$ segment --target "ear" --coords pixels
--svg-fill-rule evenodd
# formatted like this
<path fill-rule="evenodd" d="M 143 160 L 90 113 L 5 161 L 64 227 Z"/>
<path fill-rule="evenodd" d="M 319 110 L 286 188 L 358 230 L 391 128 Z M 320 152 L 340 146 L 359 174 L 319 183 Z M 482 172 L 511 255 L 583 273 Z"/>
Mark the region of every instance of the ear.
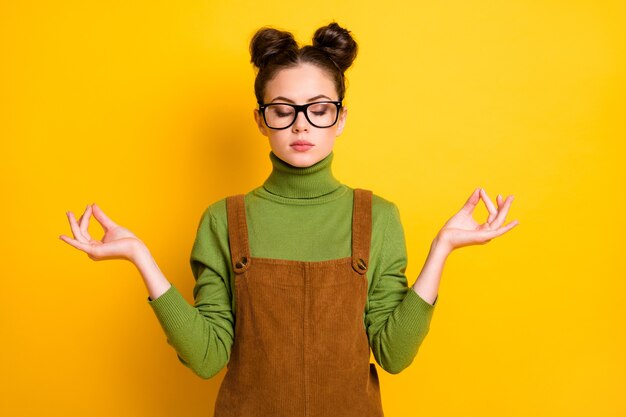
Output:
<path fill-rule="evenodd" d="M 341 110 L 337 124 L 337 127 L 336 136 L 340 136 L 343 131 L 345 124 L 347 116 L 347 107 L 342 107 Z"/>
<path fill-rule="evenodd" d="M 263 117 L 260 113 L 260 111 L 256 108 L 254 109 L 253 110 L 254 117 L 258 128 L 262 135 L 267 136 L 268 136 L 268 129 L 264 122 Z"/>

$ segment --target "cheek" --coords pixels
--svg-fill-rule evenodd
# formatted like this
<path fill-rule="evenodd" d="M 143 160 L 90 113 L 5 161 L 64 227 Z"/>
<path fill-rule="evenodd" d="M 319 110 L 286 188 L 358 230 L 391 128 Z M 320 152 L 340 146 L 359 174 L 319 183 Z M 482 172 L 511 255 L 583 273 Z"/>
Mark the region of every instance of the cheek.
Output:
<path fill-rule="evenodd" d="M 284 130 L 270 130 L 270 140 L 274 143 L 279 143 L 283 141 L 285 141 L 288 136 L 288 133 L 286 129 Z"/>
<path fill-rule="evenodd" d="M 333 131 L 328 132 L 328 134 L 326 137 L 326 138 L 325 142 L 329 144 L 329 146 L 332 146 L 336 140 L 337 136 L 336 133 L 336 129 L 331 130 Z"/>

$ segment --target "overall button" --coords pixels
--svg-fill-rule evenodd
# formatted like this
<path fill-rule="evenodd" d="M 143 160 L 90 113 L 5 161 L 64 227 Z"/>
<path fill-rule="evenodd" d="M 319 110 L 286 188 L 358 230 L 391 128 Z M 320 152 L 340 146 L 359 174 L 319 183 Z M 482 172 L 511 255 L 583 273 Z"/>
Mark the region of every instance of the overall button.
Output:
<path fill-rule="evenodd" d="M 235 267 L 238 269 L 240 269 L 244 267 L 248 262 L 248 261 L 246 257 L 242 257 L 239 261 L 236 262 Z"/>
<path fill-rule="evenodd" d="M 357 266 L 362 270 L 366 270 L 367 268 L 367 266 L 365 262 L 362 258 L 359 258 L 358 263 L 357 261 Z"/>

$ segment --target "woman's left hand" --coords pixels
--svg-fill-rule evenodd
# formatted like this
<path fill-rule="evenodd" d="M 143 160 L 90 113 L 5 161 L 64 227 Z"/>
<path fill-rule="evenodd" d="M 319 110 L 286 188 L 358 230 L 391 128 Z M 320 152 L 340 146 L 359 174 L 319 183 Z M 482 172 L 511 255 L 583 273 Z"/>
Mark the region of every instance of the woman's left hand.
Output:
<path fill-rule="evenodd" d="M 500 195 L 497 196 L 497 200 L 498 208 L 496 209 L 483 188 L 477 188 L 472 194 L 458 213 L 448 220 L 438 234 L 436 238 L 439 244 L 443 244 L 449 252 L 457 248 L 470 245 L 484 244 L 510 230 L 519 223 L 516 219 L 503 226 L 509 209 L 513 199 L 512 195 L 508 196 L 504 202 Z M 483 200 L 489 213 L 487 221 L 483 224 L 479 224 L 473 219 L 472 214 L 481 197 Z"/>

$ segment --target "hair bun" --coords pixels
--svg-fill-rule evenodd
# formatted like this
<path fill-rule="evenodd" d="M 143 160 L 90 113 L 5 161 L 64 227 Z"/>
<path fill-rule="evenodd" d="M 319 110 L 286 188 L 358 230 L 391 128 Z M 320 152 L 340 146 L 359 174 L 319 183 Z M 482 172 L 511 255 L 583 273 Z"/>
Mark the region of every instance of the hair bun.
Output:
<path fill-rule="evenodd" d="M 264 67 L 276 56 L 284 54 L 292 54 L 296 55 L 298 50 L 298 46 L 291 32 L 278 30 L 270 27 L 263 27 L 256 32 L 250 43 L 250 48 L 251 62 L 259 69 Z"/>
<path fill-rule="evenodd" d="M 350 34 L 348 30 L 339 26 L 335 21 L 328 25 L 320 28 L 314 33 L 312 46 L 321 50 L 330 57 L 342 72 L 345 72 L 352 64 L 356 57 L 358 49 L 357 43 Z"/>

